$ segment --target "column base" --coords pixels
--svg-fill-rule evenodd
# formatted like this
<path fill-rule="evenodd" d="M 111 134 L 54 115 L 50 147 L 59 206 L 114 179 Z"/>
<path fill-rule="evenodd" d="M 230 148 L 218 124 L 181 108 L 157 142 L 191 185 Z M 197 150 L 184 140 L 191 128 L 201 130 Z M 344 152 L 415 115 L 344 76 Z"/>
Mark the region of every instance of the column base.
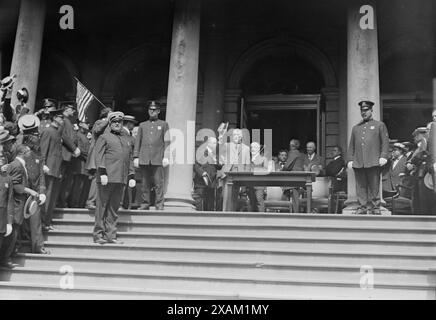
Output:
<path fill-rule="evenodd" d="M 164 208 L 166 209 L 173 210 L 175 209 L 185 211 L 196 211 L 196 210 L 193 199 L 172 198 L 165 198 Z"/>

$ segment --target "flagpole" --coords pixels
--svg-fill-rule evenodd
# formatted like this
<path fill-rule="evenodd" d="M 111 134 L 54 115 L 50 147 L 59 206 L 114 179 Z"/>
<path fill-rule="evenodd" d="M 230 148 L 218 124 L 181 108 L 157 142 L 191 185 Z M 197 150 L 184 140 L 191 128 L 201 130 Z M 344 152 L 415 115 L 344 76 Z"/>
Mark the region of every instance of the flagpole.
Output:
<path fill-rule="evenodd" d="M 75 77 L 73 78 L 89 91 L 94 98 L 104 107 L 107 108 L 92 92 L 88 89 L 87 88 L 87 87 L 82 84 L 84 83 L 82 83 Z"/>

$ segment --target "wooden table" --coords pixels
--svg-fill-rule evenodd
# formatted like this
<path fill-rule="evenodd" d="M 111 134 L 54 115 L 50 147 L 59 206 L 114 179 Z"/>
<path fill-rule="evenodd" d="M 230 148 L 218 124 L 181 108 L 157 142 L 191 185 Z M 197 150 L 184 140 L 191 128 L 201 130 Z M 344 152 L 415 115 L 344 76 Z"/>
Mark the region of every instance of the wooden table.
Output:
<path fill-rule="evenodd" d="M 306 187 L 307 191 L 307 212 L 311 213 L 312 195 L 312 184 L 315 180 L 316 174 L 315 172 L 309 172 L 295 171 L 291 172 L 287 171 L 281 171 L 277 172 L 230 172 L 226 173 L 226 177 L 224 178 L 223 199 L 223 211 L 234 211 L 240 186 L 247 186 L 251 187 L 258 186 L 271 186 L 294 187 Z"/>

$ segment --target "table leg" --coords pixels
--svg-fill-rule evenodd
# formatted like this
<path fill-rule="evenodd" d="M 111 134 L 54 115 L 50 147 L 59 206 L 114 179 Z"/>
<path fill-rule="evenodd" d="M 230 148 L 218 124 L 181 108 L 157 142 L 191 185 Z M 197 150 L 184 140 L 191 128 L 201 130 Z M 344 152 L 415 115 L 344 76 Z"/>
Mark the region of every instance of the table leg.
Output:
<path fill-rule="evenodd" d="M 233 187 L 233 183 L 225 183 L 223 189 L 223 211 L 232 211 L 233 209 Z"/>
<path fill-rule="evenodd" d="M 312 185 L 313 184 L 310 183 L 306 184 L 307 194 L 307 213 L 311 213 L 312 209 Z"/>

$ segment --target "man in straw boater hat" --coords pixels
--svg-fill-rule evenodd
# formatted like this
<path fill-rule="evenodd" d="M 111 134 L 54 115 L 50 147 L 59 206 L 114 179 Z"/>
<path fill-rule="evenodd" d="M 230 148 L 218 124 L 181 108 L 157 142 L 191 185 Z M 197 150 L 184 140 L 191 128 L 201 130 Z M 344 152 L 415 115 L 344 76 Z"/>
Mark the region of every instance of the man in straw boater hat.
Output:
<path fill-rule="evenodd" d="M 109 128 L 98 139 L 95 146 L 95 159 L 97 170 L 97 205 L 95 213 L 95 222 L 93 234 L 94 242 L 99 244 L 112 243 L 122 243 L 117 237 L 117 214 L 126 184 L 131 188 L 135 187 L 134 172 L 132 157 L 132 145 L 123 127 L 123 122 L 124 114 L 118 111 L 116 112 L 110 112 L 108 116 Z"/>
<path fill-rule="evenodd" d="M 46 193 L 45 178 L 45 174 L 49 172 L 49 168 L 45 164 L 45 159 L 41 156 L 39 131 L 40 121 L 38 117 L 32 114 L 27 114 L 20 117 L 18 123 L 21 133 L 17 138 L 18 142 L 30 148 L 30 152 L 25 156 L 25 167 L 27 171 L 29 187 L 34 190 L 37 190 L 40 195 L 46 200 L 45 191 Z M 22 229 L 24 235 L 29 235 L 31 242 L 31 249 L 32 253 L 38 253 L 47 254 L 48 252 L 44 247 L 44 240 L 42 230 L 41 212 L 39 209 L 28 219 L 26 219 Z M 45 206 L 42 206 L 42 212 L 44 212 Z"/>
<path fill-rule="evenodd" d="M 356 184 L 356 192 L 359 204 L 355 214 L 381 214 L 380 209 L 380 198 L 379 194 L 380 188 L 380 177 L 381 167 L 387 163 L 389 148 L 389 140 L 388 131 L 384 123 L 373 119 L 373 110 L 374 102 L 367 100 L 361 100 L 358 104 L 360 108 L 362 120 L 352 128 L 348 152 L 348 167 L 354 169 Z"/>
<path fill-rule="evenodd" d="M 48 168 L 48 171 L 45 176 L 47 200 L 46 201 L 46 206 L 42 217 L 44 230 L 54 230 L 52 223 L 52 215 L 54 210 L 60 187 L 62 156 L 62 130 L 64 121 L 63 110 L 61 109 L 55 109 L 50 112 L 50 118 L 51 122 L 50 126 L 42 131 L 40 141 L 41 155 L 45 160 L 45 164 Z"/>
<path fill-rule="evenodd" d="M 142 180 L 142 203 L 139 210 L 149 210 L 150 206 L 150 202 L 151 184 L 154 183 L 155 197 L 155 206 L 157 210 L 164 210 L 164 172 L 163 168 L 169 164 L 169 158 L 166 153 L 168 148 L 169 142 L 165 141 L 165 136 L 169 129 L 168 123 L 157 118 L 160 112 L 160 105 L 154 101 L 151 101 L 148 107 L 149 120 L 141 123 L 138 130 L 138 134 L 135 141 L 134 153 L 133 154 L 135 167 L 140 168 Z"/>

